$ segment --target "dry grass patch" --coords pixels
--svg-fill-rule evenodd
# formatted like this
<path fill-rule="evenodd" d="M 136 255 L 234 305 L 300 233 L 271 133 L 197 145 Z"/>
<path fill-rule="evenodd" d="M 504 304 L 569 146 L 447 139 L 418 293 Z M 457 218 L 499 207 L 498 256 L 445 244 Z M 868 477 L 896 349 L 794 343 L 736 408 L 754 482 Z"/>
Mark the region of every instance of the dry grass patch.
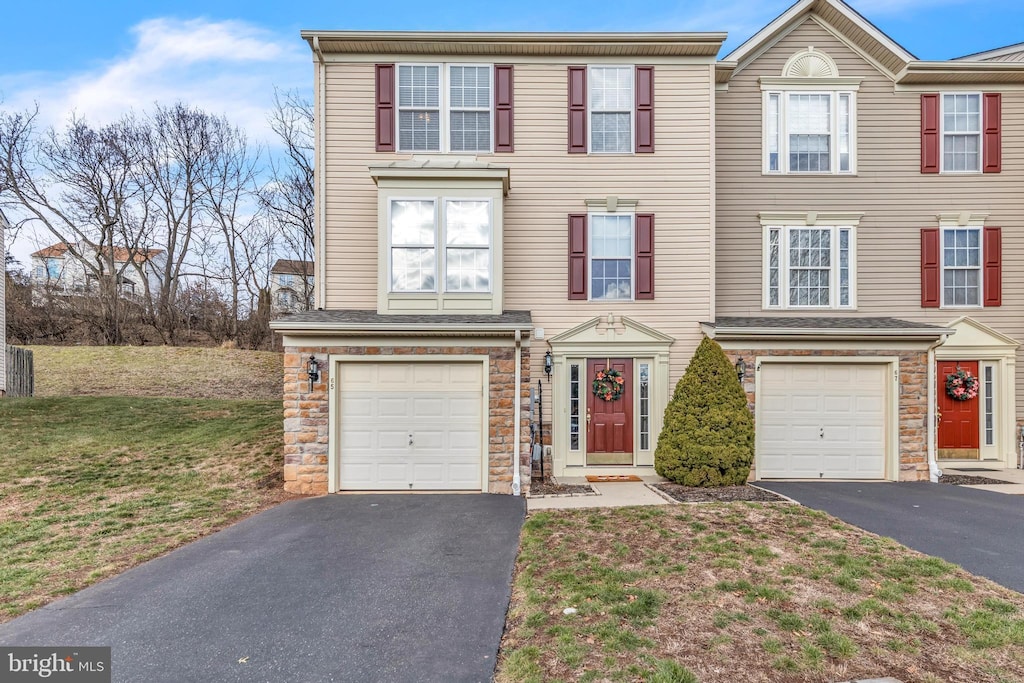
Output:
<path fill-rule="evenodd" d="M 532 513 L 525 524 L 497 680 L 504 683 L 539 681 L 646 681 L 652 683 L 785 683 L 833 681 L 889 676 L 908 682 L 1004 683 L 1024 680 L 1024 597 L 939 560 L 845 524 L 822 513 L 789 504 L 732 503 L 701 506 L 549 511 Z"/>
<path fill-rule="evenodd" d="M 280 487 L 283 439 L 280 401 L 222 401 L 189 399 L 80 397 L 40 399 L 4 399 L 0 408 L 0 622 L 166 552 L 286 498 Z"/>
<path fill-rule="evenodd" d="M 270 400 L 282 398 L 283 357 L 281 353 L 218 348 L 178 347 L 87 347 L 29 346 L 34 354 L 36 397 L 71 396 L 130 396 Z"/>

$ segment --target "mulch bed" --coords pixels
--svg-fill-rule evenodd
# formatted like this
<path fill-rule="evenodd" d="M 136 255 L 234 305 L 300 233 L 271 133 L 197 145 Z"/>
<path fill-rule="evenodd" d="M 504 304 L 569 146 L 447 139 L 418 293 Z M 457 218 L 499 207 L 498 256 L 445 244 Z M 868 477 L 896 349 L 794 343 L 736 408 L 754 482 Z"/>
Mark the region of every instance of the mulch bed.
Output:
<path fill-rule="evenodd" d="M 580 495 L 597 494 L 589 484 L 560 484 L 550 481 L 546 482 L 536 480 L 531 482 L 529 497 L 536 497 L 562 495 Z"/>
<path fill-rule="evenodd" d="M 716 487 L 689 487 L 671 483 L 663 483 L 653 485 L 659 490 L 680 502 L 722 502 L 745 501 L 772 502 L 787 501 L 787 499 L 774 493 L 755 487 L 747 485 Z"/>
<path fill-rule="evenodd" d="M 968 475 L 953 475 L 945 474 L 938 478 L 938 483 L 942 484 L 961 485 L 999 484 L 1011 484 L 1012 482 L 994 479 L 988 477 Z"/>

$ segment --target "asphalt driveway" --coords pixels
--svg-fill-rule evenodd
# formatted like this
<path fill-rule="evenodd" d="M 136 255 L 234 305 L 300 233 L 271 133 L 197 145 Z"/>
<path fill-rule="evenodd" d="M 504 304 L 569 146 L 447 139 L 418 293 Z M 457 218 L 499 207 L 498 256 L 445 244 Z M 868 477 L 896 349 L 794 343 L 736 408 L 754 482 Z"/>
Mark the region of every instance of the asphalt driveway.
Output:
<path fill-rule="evenodd" d="M 510 597 L 510 581 L 526 504 L 519 496 L 477 495 L 357 495 L 329 496 L 288 502 L 0 627 L 0 645 L 112 646 L 114 681 L 188 682 L 231 681 L 303 682 L 328 681 L 490 681 Z"/>
<path fill-rule="evenodd" d="M 807 507 L 824 511 L 849 523 L 880 535 L 890 537 L 920 552 L 939 557 L 1019 592 L 1024 592 L 1024 497 L 950 485 L 921 482 L 894 483 L 832 482 L 760 482 L 756 485 L 791 497 Z"/>

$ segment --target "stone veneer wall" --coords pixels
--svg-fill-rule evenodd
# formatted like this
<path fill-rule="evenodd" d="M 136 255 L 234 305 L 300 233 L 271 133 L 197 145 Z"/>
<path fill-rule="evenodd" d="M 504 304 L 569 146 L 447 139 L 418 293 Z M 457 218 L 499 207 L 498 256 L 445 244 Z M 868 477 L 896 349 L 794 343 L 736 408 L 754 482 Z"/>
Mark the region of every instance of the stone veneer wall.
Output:
<path fill-rule="evenodd" d="M 400 355 L 437 357 L 468 355 L 489 355 L 489 436 L 488 493 L 511 494 L 513 477 L 512 456 L 514 445 L 514 348 L 482 346 L 468 347 L 422 346 L 411 347 L 393 346 L 287 346 L 284 357 L 284 486 L 286 491 L 305 494 L 324 494 L 328 491 L 329 371 L 328 356 L 332 354 L 376 356 Z M 521 363 L 520 461 L 521 494 L 528 494 L 530 483 L 528 404 L 530 380 L 530 349 L 523 345 Z M 310 393 L 305 364 L 311 354 L 317 356 L 321 369 L 320 380 Z"/>
<path fill-rule="evenodd" d="M 900 390 L 898 407 L 899 419 L 899 481 L 927 481 L 929 477 L 927 453 L 927 389 L 928 357 L 926 351 L 896 351 L 874 350 L 849 351 L 835 350 L 810 350 L 730 349 L 725 352 L 733 364 L 741 355 L 748 365 L 744 386 L 748 399 L 748 405 L 753 412 L 756 400 L 754 358 L 770 356 L 820 356 L 824 357 L 847 356 L 854 357 L 899 356 Z"/>

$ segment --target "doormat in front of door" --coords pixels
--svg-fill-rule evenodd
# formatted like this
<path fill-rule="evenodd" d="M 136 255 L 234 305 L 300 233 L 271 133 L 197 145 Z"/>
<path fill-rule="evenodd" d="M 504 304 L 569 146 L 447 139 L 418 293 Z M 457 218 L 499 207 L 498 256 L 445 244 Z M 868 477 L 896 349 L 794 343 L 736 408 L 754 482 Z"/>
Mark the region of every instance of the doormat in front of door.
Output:
<path fill-rule="evenodd" d="M 585 479 L 589 482 L 642 482 L 643 480 L 639 477 L 635 475 L 587 475 Z"/>

